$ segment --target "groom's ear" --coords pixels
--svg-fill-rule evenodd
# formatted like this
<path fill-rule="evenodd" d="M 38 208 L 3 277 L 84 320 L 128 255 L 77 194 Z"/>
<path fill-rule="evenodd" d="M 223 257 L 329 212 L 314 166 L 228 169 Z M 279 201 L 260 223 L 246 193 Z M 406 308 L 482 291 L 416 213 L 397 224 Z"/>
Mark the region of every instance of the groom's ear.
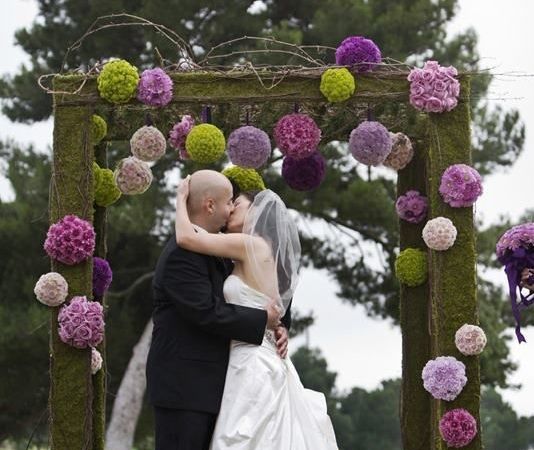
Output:
<path fill-rule="evenodd" d="M 213 199 L 212 198 L 208 198 L 206 202 L 206 209 L 209 215 L 213 214 L 215 211 L 215 203 Z"/>

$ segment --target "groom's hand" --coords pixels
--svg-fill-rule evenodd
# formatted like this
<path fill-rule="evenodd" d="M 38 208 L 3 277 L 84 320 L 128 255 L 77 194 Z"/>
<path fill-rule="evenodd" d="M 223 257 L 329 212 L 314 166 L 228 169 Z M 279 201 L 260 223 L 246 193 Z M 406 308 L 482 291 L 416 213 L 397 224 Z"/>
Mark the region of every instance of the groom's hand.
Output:
<path fill-rule="evenodd" d="M 284 359 L 286 358 L 288 351 L 288 331 L 282 324 L 276 328 L 275 332 L 277 349 L 279 356 Z"/>
<path fill-rule="evenodd" d="M 280 325 L 281 314 L 280 309 L 276 301 L 272 300 L 267 305 L 266 309 L 268 317 L 267 320 L 267 328 L 274 330 Z"/>

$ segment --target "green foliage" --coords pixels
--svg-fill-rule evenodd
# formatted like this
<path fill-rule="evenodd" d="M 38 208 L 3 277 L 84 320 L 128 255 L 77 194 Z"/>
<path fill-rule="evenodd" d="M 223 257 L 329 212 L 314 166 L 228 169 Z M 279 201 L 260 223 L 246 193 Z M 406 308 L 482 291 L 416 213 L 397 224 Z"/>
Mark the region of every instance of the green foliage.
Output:
<path fill-rule="evenodd" d="M 231 166 L 226 168 L 222 172 L 223 174 L 237 185 L 242 192 L 264 190 L 265 186 L 264 182 L 260 174 L 254 169 L 248 168 L 244 168 L 237 166 Z"/>
<path fill-rule="evenodd" d="M 401 251 L 396 260 L 395 265 L 395 269 L 396 275 L 400 282 L 406 284 L 407 286 L 414 287 L 426 282 L 428 269 L 427 268 L 427 261 L 426 252 L 425 252 L 418 249 L 408 248 L 402 251 Z"/>
<path fill-rule="evenodd" d="M 106 136 L 107 132 L 107 124 L 101 116 L 94 114 L 91 118 L 91 138 L 93 145 L 97 145 Z"/>
<path fill-rule="evenodd" d="M 351 97 L 355 90 L 355 81 L 353 76 L 346 67 L 339 69 L 328 69 L 322 74 L 320 86 L 321 93 L 326 97 L 329 102 L 340 102 L 346 100 Z"/>
<path fill-rule="evenodd" d="M 192 159 L 197 162 L 206 164 L 215 162 L 223 156 L 226 145 L 225 137 L 221 130 L 212 124 L 204 123 L 193 127 L 187 136 L 185 145 L 187 151 Z"/>

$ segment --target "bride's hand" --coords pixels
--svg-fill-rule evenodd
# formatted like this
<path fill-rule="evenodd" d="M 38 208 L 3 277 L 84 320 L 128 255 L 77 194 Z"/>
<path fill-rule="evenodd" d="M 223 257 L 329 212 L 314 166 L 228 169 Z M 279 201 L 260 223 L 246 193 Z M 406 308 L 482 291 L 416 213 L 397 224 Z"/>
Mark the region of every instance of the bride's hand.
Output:
<path fill-rule="evenodd" d="M 189 175 L 181 181 L 178 185 L 177 190 L 177 207 L 179 201 L 183 201 L 187 200 L 189 193 L 190 180 L 191 176 Z"/>

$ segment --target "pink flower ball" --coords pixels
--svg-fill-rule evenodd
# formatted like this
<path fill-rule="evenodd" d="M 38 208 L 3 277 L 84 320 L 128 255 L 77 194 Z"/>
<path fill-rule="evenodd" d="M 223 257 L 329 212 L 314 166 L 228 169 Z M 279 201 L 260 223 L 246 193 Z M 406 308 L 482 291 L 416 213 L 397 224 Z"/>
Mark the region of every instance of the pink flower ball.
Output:
<path fill-rule="evenodd" d="M 477 433 L 477 426 L 476 421 L 472 415 L 466 410 L 462 408 L 458 408 L 449 411 L 443 415 L 439 424 L 439 428 L 442 439 L 446 442 L 448 447 L 459 448 L 466 446 L 473 440 Z"/>
<path fill-rule="evenodd" d="M 227 142 L 227 151 L 231 162 L 236 165 L 241 167 L 258 169 L 266 163 L 271 153 L 271 143 L 268 135 L 261 129 L 251 126 L 243 126 L 233 131 L 230 135 Z"/>
<path fill-rule="evenodd" d="M 463 354 L 467 356 L 479 355 L 484 349 L 487 343 L 487 339 L 483 329 L 476 325 L 464 324 L 455 332 L 455 343 L 458 350 Z"/>
<path fill-rule="evenodd" d="M 414 155 L 412 143 L 408 136 L 401 132 L 395 133 L 390 133 L 392 141 L 392 146 L 390 154 L 385 159 L 383 165 L 397 171 L 404 169 L 411 161 Z"/>
<path fill-rule="evenodd" d="M 408 76 L 408 81 L 410 81 L 410 103 L 417 109 L 425 112 L 440 113 L 451 110 L 457 106 L 458 99 L 460 91 L 460 82 L 455 78 L 457 75 L 457 71 L 453 66 L 446 67 L 442 67 L 435 61 L 427 61 L 423 69 L 417 68 L 413 69 Z"/>
<path fill-rule="evenodd" d="M 173 91 L 173 83 L 171 78 L 160 68 L 143 70 L 137 88 L 138 92 L 137 96 L 138 100 L 147 105 L 160 107 L 168 104 L 172 99 Z"/>
<path fill-rule="evenodd" d="M 140 160 L 150 162 L 156 161 L 164 155 L 166 150 L 166 140 L 163 134 L 158 129 L 153 126 L 143 126 L 136 131 L 132 136 L 130 140 L 131 151 L 133 155 Z"/>
<path fill-rule="evenodd" d="M 481 175 L 475 169 L 465 164 L 456 164 L 448 167 L 442 175 L 439 191 L 444 201 L 453 207 L 468 207 L 472 206 L 483 192 Z"/>
<path fill-rule="evenodd" d="M 356 160 L 363 164 L 371 166 L 377 166 L 383 163 L 392 150 L 392 141 L 389 132 L 381 123 L 374 121 L 364 121 L 351 131 L 349 142 L 349 149 Z"/>
<path fill-rule="evenodd" d="M 102 368 L 103 360 L 101 353 L 96 349 L 94 347 L 92 348 L 91 349 L 91 372 L 93 375 L 97 372 Z"/>
<path fill-rule="evenodd" d="M 67 282 L 63 276 L 56 272 L 50 272 L 41 276 L 35 285 L 34 292 L 38 300 L 45 305 L 53 307 L 58 306 L 64 302 L 68 294 L 68 286 Z"/>
<path fill-rule="evenodd" d="M 428 209 L 428 199 L 416 190 L 411 190 L 398 197 L 395 205 L 397 214 L 401 219 L 413 224 L 420 223 L 426 217 Z"/>
<path fill-rule="evenodd" d="M 309 156 L 314 153 L 321 139 L 321 131 L 313 119 L 306 114 L 294 113 L 283 116 L 277 123 L 274 129 L 274 138 L 277 146 L 285 156 L 290 156 L 296 159 L 301 159 Z"/>
<path fill-rule="evenodd" d="M 93 227 L 89 222 L 74 215 L 67 215 L 56 223 L 50 226 L 44 245 L 44 249 L 51 258 L 67 265 L 75 265 L 87 259 L 93 254 L 95 246 L 95 233 Z"/>
<path fill-rule="evenodd" d="M 457 236 L 457 230 L 450 219 L 443 217 L 439 217 L 429 220 L 423 229 L 422 234 L 423 239 L 428 247 L 434 250 L 443 251 L 449 249 L 454 243 Z"/>
<path fill-rule="evenodd" d="M 114 179 L 117 186 L 122 193 L 128 195 L 135 195 L 144 193 L 151 185 L 153 178 L 152 172 L 149 166 L 144 162 L 134 157 L 128 157 L 119 161 L 114 173 Z"/>
<path fill-rule="evenodd" d="M 171 146 L 175 149 L 179 151 L 181 159 L 185 160 L 190 158 L 188 153 L 185 148 L 185 144 L 187 136 L 195 124 L 195 120 L 189 115 L 184 115 L 181 120 L 175 124 L 169 134 L 169 142 Z"/>
<path fill-rule="evenodd" d="M 58 329 L 59 337 L 64 343 L 80 349 L 97 346 L 102 342 L 104 334 L 104 327 L 103 308 L 100 303 L 92 301 L 88 301 L 85 296 L 74 296 L 69 304 L 61 307 L 58 317 L 59 328 Z"/>

